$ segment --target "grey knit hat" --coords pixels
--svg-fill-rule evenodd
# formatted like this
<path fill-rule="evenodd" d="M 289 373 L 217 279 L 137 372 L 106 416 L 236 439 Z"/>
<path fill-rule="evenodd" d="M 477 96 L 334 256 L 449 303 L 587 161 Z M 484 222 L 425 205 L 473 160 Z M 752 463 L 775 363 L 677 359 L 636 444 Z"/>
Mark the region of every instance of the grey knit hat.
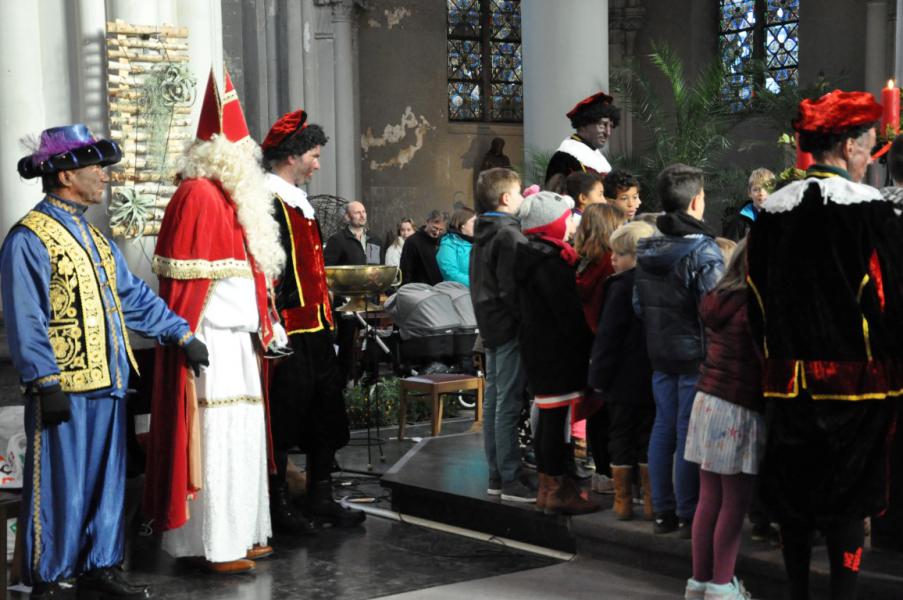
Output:
<path fill-rule="evenodd" d="M 528 230 L 543 226 L 558 220 L 566 211 L 570 211 L 574 206 L 574 201 L 568 196 L 561 195 L 548 191 L 540 191 L 525 198 L 518 211 L 522 230 Z"/>

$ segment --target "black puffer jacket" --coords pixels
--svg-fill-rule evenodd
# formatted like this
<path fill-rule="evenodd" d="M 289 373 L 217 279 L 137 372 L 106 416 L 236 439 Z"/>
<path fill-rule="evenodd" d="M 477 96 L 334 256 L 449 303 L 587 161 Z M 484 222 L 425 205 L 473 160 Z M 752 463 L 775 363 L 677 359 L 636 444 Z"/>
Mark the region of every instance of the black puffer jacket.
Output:
<path fill-rule="evenodd" d="M 515 339 L 519 320 L 519 308 L 517 300 L 517 290 L 514 279 L 514 269 L 517 247 L 527 241 L 521 232 L 520 221 L 512 215 L 500 213 L 480 215 L 476 220 L 470 260 L 470 291 L 478 326 L 485 346 L 489 348 L 496 348 Z"/>
<path fill-rule="evenodd" d="M 660 216 L 656 224 L 663 235 L 641 239 L 638 246 L 634 296 L 634 309 L 645 324 L 649 356 L 654 370 L 674 374 L 692 374 L 697 372 L 704 355 L 703 329 L 697 308 L 703 296 L 714 287 L 722 275 L 724 267 L 722 254 L 709 230 L 704 224 L 685 213 L 675 213 Z"/>
<path fill-rule="evenodd" d="M 518 287 L 521 318 L 518 339 L 528 381 L 534 394 L 545 395 L 563 394 L 583 390 L 586 384 L 592 334 L 586 322 L 576 287 L 576 270 L 560 257 L 560 248 L 538 239 L 531 238 L 529 242 L 518 247 L 515 274 Z"/>

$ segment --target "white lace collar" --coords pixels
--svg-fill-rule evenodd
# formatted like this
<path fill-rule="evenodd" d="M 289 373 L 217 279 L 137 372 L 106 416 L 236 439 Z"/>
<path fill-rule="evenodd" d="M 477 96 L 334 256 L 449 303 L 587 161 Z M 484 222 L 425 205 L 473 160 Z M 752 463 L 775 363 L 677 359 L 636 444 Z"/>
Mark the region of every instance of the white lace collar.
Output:
<path fill-rule="evenodd" d="M 315 219 L 315 213 L 314 209 L 308 200 L 306 191 L 293 185 L 271 172 L 266 175 L 267 184 L 270 192 L 278 196 L 289 206 L 301 210 L 305 217 L 309 219 Z"/>
<path fill-rule="evenodd" d="M 801 201 L 804 194 L 811 184 L 815 183 L 819 186 L 822 198 L 827 202 L 846 205 L 879 200 L 883 199 L 880 191 L 868 185 L 853 182 L 841 176 L 822 178 L 810 177 L 804 180 L 795 181 L 777 191 L 768 198 L 762 206 L 762 210 L 771 213 L 786 212 L 794 209 Z"/>
<path fill-rule="evenodd" d="M 606 174 L 611 171 L 611 166 L 599 149 L 593 149 L 585 143 L 572 137 L 563 140 L 557 150 L 563 152 L 572 156 L 585 166 L 599 173 Z"/>

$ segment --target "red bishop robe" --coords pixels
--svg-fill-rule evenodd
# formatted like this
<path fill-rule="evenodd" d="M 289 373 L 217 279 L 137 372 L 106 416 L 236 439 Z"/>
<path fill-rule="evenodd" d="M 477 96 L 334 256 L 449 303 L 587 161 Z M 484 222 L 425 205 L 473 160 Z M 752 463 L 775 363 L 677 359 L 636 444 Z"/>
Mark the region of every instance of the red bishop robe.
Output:
<path fill-rule="evenodd" d="M 266 278 L 247 253 L 245 234 L 239 222 L 234 204 L 216 180 L 189 179 L 182 182 L 167 207 L 159 234 L 153 264 L 160 281 L 159 294 L 174 312 L 186 319 L 193 331 L 198 327 L 213 280 L 248 275 L 254 277 L 260 326 L 259 336 L 264 348 L 274 338 L 269 314 Z M 188 497 L 201 488 L 198 458 L 197 408 L 193 381 L 181 350 L 177 348 L 158 346 L 155 359 L 155 382 L 152 399 L 152 415 L 144 496 L 145 514 L 154 519 L 154 529 L 159 532 L 181 527 L 188 519 Z"/>

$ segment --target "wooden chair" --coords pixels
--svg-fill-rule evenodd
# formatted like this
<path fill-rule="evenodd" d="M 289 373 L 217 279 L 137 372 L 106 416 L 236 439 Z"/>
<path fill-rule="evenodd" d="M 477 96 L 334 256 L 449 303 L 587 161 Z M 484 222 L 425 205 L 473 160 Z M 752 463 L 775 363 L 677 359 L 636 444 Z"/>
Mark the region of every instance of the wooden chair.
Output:
<path fill-rule="evenodd" d="M 399 440 L 404 439 L 406 420 L 407 403 L 409 396 L 413 399 L 429 399 L 432 406 L 432 436 L 438 436 L 441 430 L 443 406 L 442 397 L 448 394 L 472 390 L 476 391 L 475 421 L 480 422 L 482 418 L 484 378 L 465 374 L 435 374 L 408 377 L 400 380 L 398 431 Z"/>

